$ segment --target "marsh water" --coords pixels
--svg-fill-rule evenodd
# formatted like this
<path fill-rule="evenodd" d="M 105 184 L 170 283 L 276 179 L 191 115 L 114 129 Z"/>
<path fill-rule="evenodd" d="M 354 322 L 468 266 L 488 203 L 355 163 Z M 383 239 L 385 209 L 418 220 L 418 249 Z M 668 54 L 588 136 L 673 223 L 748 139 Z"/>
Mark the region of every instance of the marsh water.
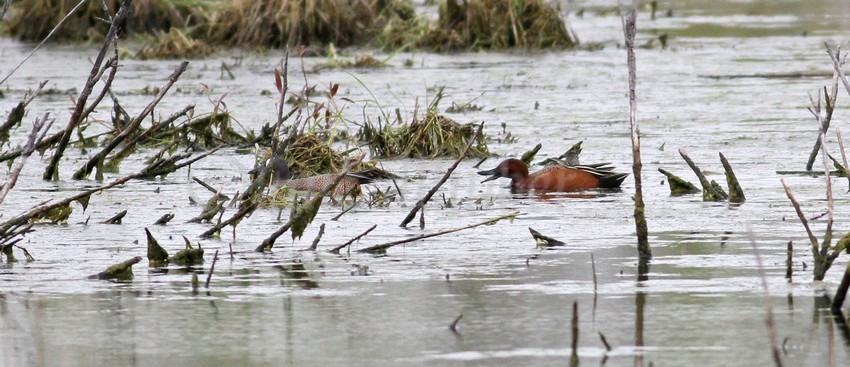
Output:
<path fill-rule="evenodd" d="M 643 7 L 638 20 L 638 45 L 668 33 L 668 46 L 637 49 L 638 105 L 650 245 L 653 253 L 648 280 L 638 281 L 633 204 L 634 180 L 629 176 L 620 192 L 551 195 L 511 194 L 506 180 L 480 184 L 474 159 L 463 161 L 425 210 L 425 228 L 397 226 L 413 205 L 434 185 L 454 160 L 382 160 L 383 167 L 397 175 L 403 198 L 381 208 L 362 205 L 332 222 L 342 207 L 325 204 L 299 241 L 284 235 L 270 254 L 252 250 L 287 219 L 289 209 L 263 208 L 218 239 L 197 239 L 210 225 L 185 222 L 196 216 L 211 193 L 190 179 L 196 176 L 229 195 L 246 187 L 255 156 L 225 149 L 162 180 L 134 181 L 92 197 L 85 212 L 77 203 L 67 225 L 40 225 L 20 243 L 36 260 L 0 263 L 0 366 L 67 366 L 120 365 L 270 366 L 565 365 L 570 359 L 572 306 L 577 301 L 579 326 L 578 355 L 581 365 L 749 366 L 772 365 L 765 300 L 772 304 L 783 359 L 790 365 L 847 365 L 850 337 L 836 326 L 824 296 L 833 294 L 848 260 L 842 255 L 822 283 L 812 281 L 809 241 L 780 184 L 784 178 L 810 218 L 826 212 L 825 177 L 776 173 L 802 170 L 819 129 L 807 109 L 810 95 L 832 82 L 832 67 L 823 41 L 848 43 L 850 9 L 845 1 L 814 1 L 662 1 L 655 21 Z M 441 87 L 446 87 L 442 109 L 471 101 L 483 109 L 445 115 L 463 123 L 484 121 L 491 151 L 499 155 L 481 164 L 487 169 L 542 142 L 538 160 L 558 155 L 583 140 L 582 162 L 610 162 L 621 172 L 631 172 L 626 57 L 615 2 L 571 1 L 562 7 L 581 42 L 601 47 L 571 51 L 438 54 L 402 52 L 389 60 L 387 69 L 326 70 L 306 74 L 307 84 L 323 89 L 338 82 L 350 128 L 397 108 L 407 119 Z M 284 54 L 276 50 L 261 54 L 232 51 L 190 62 L 190 67 L 154 113 L 163 117 L 193 103 L 197 114 L 209 113 L 220 96 L 239 124 L 255 131 L 276 117 L 273 71 Z M 0 111 L 8 111 L 43 79 L 54 93 L 37 98 L 12 141 L 23 142 L 32 120 L 48 111 L 64 127 L 96 51 L 94 46 L 50 46 L 39 51 L 4 85 Z M 99 183 L 71 180 L 71 174 L 92 153 L 73 148 L 62 161 L 58 183 L 40 180 L 49 155 L 33 157 L 1 208 L 5 219 L 49 198 L 60 199 Z M 113 264 L 145 253 L 145 226 L 170 253 L 183 247 L 183 235 L 204 246 L 207 261 L 202 268 L 155 271 L 140 262 L 130 284 L 85 279 Z M 717 152 L 730 159 L 747 197 L 743 205 L 703 202 L 700 195 L 671 197 L 660 167 L 698 183 L 677 152 L 682 147 L 710 177 L 726 186 Z M 150 100 L 148 89 L 161 85 L 179 62 L 125 60 L 113 87 L 123 107 L 134 114 Z M 353 249 L 476 223 L 518 211 L 517 219 L 393 247 L 385 256 L 326 252 L 376 224 L 378 228 L 353 245 Z M 834 179 L 836 231 L 848 231 L 850 208 L 845 179 Z M 0 44 L 4 74 L 34 46 L 4 39 Z M 131 156 L 106 182 L 139 169 L 152 151 Z M 567 243 L 551 250 L 537 248 L 528 227 Z M 215 250 L 220 251 L 209 286 L 194 293 L 190 284 L 193 271 L 206 280 Z M 849 96 L 841 89 L 833 126 L 844 130 Z M 793 281 L 784 279 L 786 243 L 794 240 Z M 303 87 L 300 60 L 290 62 L 290 86 Z M 760 251 L 770 294 L 766 299 L 752 244 Z M 129 210 L 121 225 L 100 224 L 122 210 Z M 326 226 L 317 251 L 306 251 L 322 224 Z M 167 226 L 153 226 L 152 222 L 168 212 L 176 216 Z M 840 156 L 834 132 L 827 135 L 829 153 Z M 307 71 L 328 60 L 315 56 L 304 60 Z M 815 234 L 823 235 L 826 217 L 811 221 Z M 109 107 L 102 107 L 92 117 L 109 122 Z M 370 187 L 388 188 L 393 182 L 381 181 Z M 455 333 L 448 327 L 461 314 Z M 604 335 L 612 349 L 607 351 L 599 335 Z"/>

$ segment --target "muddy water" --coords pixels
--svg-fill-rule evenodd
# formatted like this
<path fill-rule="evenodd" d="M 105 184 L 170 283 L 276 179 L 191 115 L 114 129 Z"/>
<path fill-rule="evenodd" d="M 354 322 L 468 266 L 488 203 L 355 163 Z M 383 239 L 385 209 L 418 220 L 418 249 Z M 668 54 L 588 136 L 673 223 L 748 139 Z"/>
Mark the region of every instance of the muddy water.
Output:
<path fill-rule="evenodd" d="M 811 282 L 811 257 L 804 232 L 782 190 L 779 178 L 788 181 L 809 217 L 825 212 L 824 178 L 776 174 L 779 170 L 802 170 L 818 129 L 806 108 L 809 94 L 831 81 L 831 67 L 822 42 L 847 40 L 846 6 L 840 1 L 755 1 L 718 5 L 710 0 L 662 3 L 657 21 L 641 12 L 639 45 L 664 32 L 671 36 L 668 49 L 638 49 L 638 89 L 646 202 L 653 256 L 648 280 L 638 282 L 632 206 L 633 179 L 626 179 L 622 193 L 546 196 L 510 194 L 505 181 L 480 184 L 473 161 L 463 162 L 441 191 L 452 206 L 437 198 L 425 209 L 426 229 L 397 227 L 412 205 L 438 180 L 452 160 L 388 160 L 383 166 L 399 175 L 403 199 L 383 208 L 360 207 L 332 222 L 342 208 L 325 205 L 300 241 L 283 236 L 272 254 L 256 254 L 251 249 L 282 224 L 275 209 L 262 209 L 220 239 L 199 241 L 207 251 L 207 263 L 196 271 L 205 280 L 215 249 L 221 252 L 208 288 L 192 294 L 190 272 L 175 267 L 163 274 L 137 264 L 133 283 L 118 284 L 84 279 L 112 264 L 145 253 L 143 228 L 147 226 L 170 252 L 182 247 L 182 235 L 195 239 L 209 225 L 185 223 L 202 209 L 189 203 L 189 196 L 203 203 L 211 194 L 189 178 L 194 175 L 229 194 L 245 188 L 254 156 L 225 150 L 163 180 L 135 181 L 93 197 L 87 211 L 76 205 L 67 225 L 41 225 L 21 243 L 37 259 L 0 265 L 0 365 L 109 365 L 563 365 L 569 362 L 571 304 L 578 302 L 580 334 L 577 353 L 582 364 L 629 365 L 768 365 L 772 362 L 765 320 L 766 306 L 750 239 L 762 254 L 784 360 L 790 365 L 846 365 L 850 341 L 834 324 L 822 295 L 833 293 L 847 260 L 842 256 L 823 283 Z M 350 128 L 397 107 L 406 118 L 441 85 L 446 87 L 444 106 L 473 100 L 483 110 L 449 116 L 461 122 L 486 121 L 486 133 L 495 139 L 510 131 L 516 142 L 490 141 L 490 149 L 501 156 L 517 156 L 538 142 L 544 145 L 539 157 L 556 156 L 581 139 L 584 143 L 583 162 L 611 162 L 621 171 L 631 171 L 625 56 L 619 20 L 605 2 L 574 2 L 564 9 L 587 11 L 569 18 L 582 41 L 604 45 L 602 50 L 534 53 L 399 54 L 384 69 L 309 73 L 309 85 L 339 83 Z M 275 99 L 261 92 L 274 90 L 272 71 L 282 56 L 278 51 L 260 55 L 229 54 L 195 61 L 156 111 L 165 116 L 193 102 L 205 114 L 220 96 L 241 124 L 252 130 L 275 119 Z M 5 112 L 42 79 L 58 92 L 81 87 L 93 50 L 53 45 L 40 52 L 8 81 L 0 107 Z M 672 197 L 657 168 L 664 168 L 697 182 L 676 151 L 682 147 L 715 180 L 725 183 L 716 153 L 723 152 L 731 160 L 747 196 L 746 204 L 704 203 L 699 196 Z M 63 198 L 98 183 L 69 179 L 88 155 L 77 149 L 69 151 L 61 166 L 61 183 L 40 180 L 46 159 L 31 159 L 2 207 L 3 218 L 49 198 Z M 178 62 L 125 60 L 114 89 L 127 111 L 140 111 L 150 98 L 142 89 L 160 85 Z M 395 247 L 385 256 L 324 252 L 375 225 L 379 226 L 353 249 L 469 224 L 518 211 L 516 220 Z M 25 122 L 48 111 L 63 126 L 70 112 L 69 92 L 37 98 Z M 841 232 L 850 213 L 843 180 L 836 180 L 836 228 Z M 530 227 L 569 244 L 555 250 L 538 250 L 526 228 Z M 8 66 L 31 47 L 8 40 L 0 42 Z M 784 281 L 785 242 L 794 240 L 794 282 Z M 138 170 L 152 150 L 127 159 L 121 169 L 124 174 Z M 833 126 L 844 127 L 847 95 L 842 90 Z M 803 73 L 823 76 L 775 78 L 733 77 L 770 73 Z M 327 226 L 317 252 L 305 252 L 322 224 Z M 129 210 L 122 225 L 99 224 L 121 210 Z M 301 88 L 300 64 L 292 61 L 290 84 Z M 162 228 L 150 224 L 166 212 L 177 217 Z M 222 78 L 221 63 L 228 64 L 236 79 Z M 814 232 L 823 234 L 825 219 L 812 221 Z M 828 149 L 838 154 L 835 134 L 828 135 Z M 456 335 L 447 326 L 461 314 Z M 305 59 L 307 70 L 326 60 Z M 607 352 L 598 334 L 603 333 L 613 349 Z M 26 138 L 24 128 L 12 137 L 16 143 Z M 108 121 L 107 107 L 94 115 Z"/>

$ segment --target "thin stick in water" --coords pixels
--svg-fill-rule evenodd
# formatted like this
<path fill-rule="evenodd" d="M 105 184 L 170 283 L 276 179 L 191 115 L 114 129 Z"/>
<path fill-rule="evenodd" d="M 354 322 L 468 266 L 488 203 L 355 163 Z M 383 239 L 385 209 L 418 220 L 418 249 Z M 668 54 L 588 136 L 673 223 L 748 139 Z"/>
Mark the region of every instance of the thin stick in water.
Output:
<path fill-rule="evenodd" d="M 220 251 L 216 250 L 211 266 L 210 271 L 207 277 L 205 284 L 205 288 L 209 288 L 210 281 L 213 274 L 215 265 L 218 258 L 218 254 L 219 252 Z"/>

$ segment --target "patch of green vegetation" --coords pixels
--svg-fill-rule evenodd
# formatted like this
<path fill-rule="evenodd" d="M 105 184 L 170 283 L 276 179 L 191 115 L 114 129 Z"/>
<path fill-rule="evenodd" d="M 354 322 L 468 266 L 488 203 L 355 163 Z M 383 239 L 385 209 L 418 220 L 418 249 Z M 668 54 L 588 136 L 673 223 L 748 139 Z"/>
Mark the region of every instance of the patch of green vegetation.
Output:
<path fill-rule="evenodd" d="M 441 89 L 429 107 L 424 118 L 420 119 L 415 116 L 411 123 L 394 126 L 390 124 L 376 125 L 370 122 L 365 123 L 357 136 L 369 145 L 372 155 L 378 157 L 398 157 L 421 158 L 454 157 L 459 156 L 475 133 L 477 125 L 471 123 L 467 124 L 461 124 L 438 113 L 438 105 L 443 96 Z M 483 133 L 471 146 L 467 156 L 471 158 L 489 156 L 489 151 Z"/>

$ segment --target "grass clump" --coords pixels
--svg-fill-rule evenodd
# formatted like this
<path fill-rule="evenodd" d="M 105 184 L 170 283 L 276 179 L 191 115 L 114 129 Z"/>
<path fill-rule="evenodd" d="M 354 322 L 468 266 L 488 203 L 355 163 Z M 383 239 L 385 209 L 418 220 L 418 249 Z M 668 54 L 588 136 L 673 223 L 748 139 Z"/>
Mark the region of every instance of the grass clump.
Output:
<path fill-rule="evenodd" d="M 577 39 L 569 32 L 565 23 L 561 17 L 558 6 L 545 0 L 447 0 L 439 7 L 439 20 L 419 42 L 420 47 L 432 49 L 469 49 L 540 48 L 571 48 L 578 44 Z"/>
<path fill-rule="evenodd" d="M 254 46 L 278 48 L 287 46 L 335 44 L 341 46 L 362 45 L 373 39 L 381 24 L 389 19 L 402 18 L 411 16 L 413 8 L 409 0 L 277 0 L 230 0 L 207 18 L 205 37 L 212 43 L 234 46 Z"/>
<path fill-rule="evenodd" d="M 459 156 L 475 133 L 476 124 L 461 124 L 438 113 L 438 103 L 443 97 L 441 89 L 421 120 L 415 116 L 411 123 L 395 127 L 390 124 L 377 125 L 367 122 L 359 132 L 360 139 L 368 143 L 373 156 L 389 158 L 396 157 L 423 158 L 454 157 Z M 476 139 L 475 143 L 471 146 L 467 156 L 481 158 L 490 155 L 485 138 L 482 134 Z"/>
<path fill-rule="evenodd" d="M 157 31 L 166 32 L 174 27 L 180 28 L 190 26 L 209 2 L 190 0 L 167 1 L 163 0 L 137 0 L 132 2 L 133 15 L 128 18 L 125 28 L 125 34 L 152 34 Z M 11 6 L 8 26 L 6 32 L 16 38 L 26 41 L 39 41 L 45 38 L 54 26 L 59 23 L 64 16 L 74 8 L 76 1 L 36 0 L 20 0 Z M 52 36 L 52 41 L 98 41 L 103 39 L 109 27 L 105 20 L 103 4 L 105 3 L 109 14 L 115 14 L 122 1 L 118 0 L 106 0 L 102 1 L 87 1 L 63 24 L 61 30 Z"/>
<path fill-rule="evenodd" d="M 172 28 L 167 32 L 155 31 L 153 36 L 141 36 L 144 44 L 134 55 L 135 58 L 144 60 L 149 59 L 161 59 L 198 58 L 206 56 L 211 53 L 209 48 L 206 43 L 192 37 L 182 30 L 177 28 Z"/>

